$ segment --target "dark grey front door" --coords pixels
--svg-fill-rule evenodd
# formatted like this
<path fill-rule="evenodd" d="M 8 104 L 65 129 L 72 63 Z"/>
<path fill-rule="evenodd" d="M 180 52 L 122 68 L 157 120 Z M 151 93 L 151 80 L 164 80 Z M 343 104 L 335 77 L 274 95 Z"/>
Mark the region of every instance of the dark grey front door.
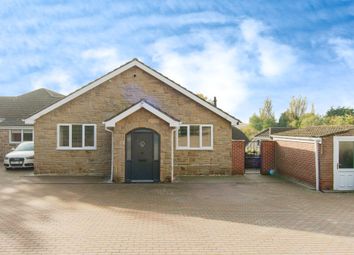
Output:
<path fill-rule="evenodd" d="M 149 129 L 137 129 L 128 134 L 126 141 L 127 145 L 126 150 L 126 182 L 148 182 L 159 181 L 159 155 L 153 155 L 159 153 L 159 138 L 156 133 Z"/>

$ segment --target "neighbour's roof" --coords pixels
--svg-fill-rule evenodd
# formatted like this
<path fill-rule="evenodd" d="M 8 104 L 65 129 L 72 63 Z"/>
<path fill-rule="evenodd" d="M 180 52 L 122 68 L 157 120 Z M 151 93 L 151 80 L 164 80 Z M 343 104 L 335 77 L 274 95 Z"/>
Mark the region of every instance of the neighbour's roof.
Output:
<path fill-rule="evenodd" d="M 345 125 L 341 126 L 313 126 L 304 128 L 300 128 L 277 133 L 276 136 L 281 136 L 300 137 L 323 137 L 333 135 L 340 133 L 343 133 L 354 129 L 354 125 Z"/>
<path fill-rule="evenodd" d="M 270 135 L 290 130 L 292 130 L 295 128 L 285 127 L 270 127 L 256 134 L 254 137 L 268 139 L 270 138 Z"/>
<path fill-rule="evenodd" d="M 238 128 L 236 127 L 232 127 L 232 140 L 245 140 L 246 144 L 250 141 L 249 140 L 247 136 Z"/>
<path fill-rule="evenodd" d="M 23 119 L 55 102 L 63 98 L 64 96 L 60 94 L 53 91 L 46 89 L 42 88 L 24 94 L 19 96 L 0 96 L 0 126 L 25 126 Z"/>
<path fill-rule="evenodd" d="M 130 61 L 97 79 L 91 82 L 70 94 L 61 100 L 41 110 L 36 112 L 30 116 L 26 119 L 26 123 L 33 124 L 35 120 L 49 112 L 65 104 L 79 96 L 96 87 L 100 85 L 123 72 L 133 67 L 137 67 L 148 73 L 179 92 L 213 112 L 227 120 L 231 122 L 231 124 L 236 125 L 242 121 L 229 114 L 207 101 L 201 98 L 195 94 L 184 87 L 171 80 L 157 71 L 135 58 Z"/>

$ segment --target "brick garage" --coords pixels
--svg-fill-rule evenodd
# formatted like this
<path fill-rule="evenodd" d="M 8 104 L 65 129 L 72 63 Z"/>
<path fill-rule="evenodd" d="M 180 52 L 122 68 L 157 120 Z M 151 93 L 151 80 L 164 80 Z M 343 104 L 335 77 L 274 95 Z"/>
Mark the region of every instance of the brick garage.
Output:
<path fill-rule="evenodd" d="M 334 180 L 334 173 L 338 174 L 339 178 L 345 178 L 341 181 L 345 182 L 343 189 L 350 189 L 353 182 L 351 178 L 350 171 L 346 171 L 347 177 L 341 174 L 341 169 L 335 169 L 335 153 L 334 149 L 335 145 L 333 141 L 342 140 L 341 137 L 347 139 L 349 144 L 354 138 L 354 126 L 322 126 L 318 127 L 312 127 L 287 131 L 272 136 L 276 143 L 275 150 L 275 155 L 276 169 L 279 174 L 293 178 L 316 187 L 316 162 L 315 143 L 318 142 L 318 156 L 319 188 L 322 190 L 331 190 L 335 189 Z M 342 189 L 339 185 L 337 189 Z"/>

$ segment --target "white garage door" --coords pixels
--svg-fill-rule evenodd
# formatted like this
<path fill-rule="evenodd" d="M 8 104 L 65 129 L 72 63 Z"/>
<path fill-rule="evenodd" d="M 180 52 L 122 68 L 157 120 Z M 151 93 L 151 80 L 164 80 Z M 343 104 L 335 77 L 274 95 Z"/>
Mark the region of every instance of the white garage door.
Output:
<path fill-rule="evenodd" d="M 354 190 L 354 136 L 345 136 L 341 137 L 334 137 L 334 190 Z"/>

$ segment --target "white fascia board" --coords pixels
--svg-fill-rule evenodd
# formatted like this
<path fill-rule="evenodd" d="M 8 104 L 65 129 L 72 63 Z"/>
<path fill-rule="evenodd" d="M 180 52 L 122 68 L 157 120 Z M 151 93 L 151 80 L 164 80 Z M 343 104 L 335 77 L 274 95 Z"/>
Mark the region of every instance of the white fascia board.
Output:
<path fill-rule="evenodd" d="M 28 129 L 33 130 L 33 126 L 0 126 L 1 131 L 2 130 L 13 129 Z"/>
<path fill-rule="evenodd" d="M 192 93 L 165 77 L 159 73 L 135 59 L 130 62 L 94 81 L 90 84 L 82 88 L 70 95 L 26 119 L 25 120 L 25 124 L 34 124 L 35 120 L 53 110 L 65 104 L 99 85 L 116 76 L 132 67 L 136 66 L 168 85 L 186 96 L 220 116 L 229 121 L 230 121 L 233 126 L 237 126 L 240 121 L 230 116 L 214 106 L 208 103 Z"/>
<path fill-rule="evenodd" d="M 321 144 L 322 142 L 322 138 L 306 137 L 299 137 L 287 136 L 283 136 L 271 135 L 271 138 L 276 141 L 290 141 L 303 142 L 307 143 L 306 142 L 310 143 L 317 142 Z"/>
<path fill-rule="evenodd" d="M 102 123 L 107 127 L 105 128 L 114 127 L 115 127 L 115 124 L 121 120 L 132 114 L 142 108 L 143 108 L 165 121 L 172 127 L 178 127 L 180 124 L 180 122 L 173 119 L 164 113 L 162 112 L 150 105 L 145 102 L 141 102 L 137 104 L 128 109 L 110 120 Z"/>

